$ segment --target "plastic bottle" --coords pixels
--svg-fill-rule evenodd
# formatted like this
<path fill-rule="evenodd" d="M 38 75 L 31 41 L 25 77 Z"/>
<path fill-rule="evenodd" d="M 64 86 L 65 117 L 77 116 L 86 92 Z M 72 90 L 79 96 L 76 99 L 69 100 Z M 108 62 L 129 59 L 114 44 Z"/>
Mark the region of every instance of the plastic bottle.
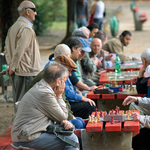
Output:
<path fill-rule="evenodd" d="M 121 62 L 119 57 L 117 53 L 116 55 L 115 64 L 115 73 L 121 73 Z"/>
<path fill-rule="evenodd" d="M 8 67 L 9 66 L 5 64 L 3 65 L 2 66 L 2 71 L 5 71 Z M 3 75 L 4 82 L 10 78 L 6 75 Z"/>

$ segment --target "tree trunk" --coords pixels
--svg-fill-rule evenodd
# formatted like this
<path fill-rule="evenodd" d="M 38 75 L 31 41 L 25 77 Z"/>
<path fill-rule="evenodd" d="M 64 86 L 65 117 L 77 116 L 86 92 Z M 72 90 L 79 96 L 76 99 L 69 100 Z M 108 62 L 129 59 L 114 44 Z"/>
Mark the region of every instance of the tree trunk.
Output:
<path fill-rule="evenodd" d="M 19 5 L 23 0 L 7 0 L 9 1 L 4 0 L 0 0 L 1 4 L 0 2 L 1 15 L 0 13 L 1 22 L 1 26 L 2 40 L 2 52 L 4 51 L 5 39 L 7 35 L 8 30 L 14 22 L 15 22 L 19 15 L 17 11 L 17 8 Z"/>

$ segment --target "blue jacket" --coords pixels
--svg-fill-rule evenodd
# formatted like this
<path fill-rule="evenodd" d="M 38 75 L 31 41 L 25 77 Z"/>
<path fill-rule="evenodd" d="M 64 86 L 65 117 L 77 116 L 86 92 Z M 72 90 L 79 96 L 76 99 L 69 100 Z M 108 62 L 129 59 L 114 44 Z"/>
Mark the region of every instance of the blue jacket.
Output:
<path fill-rule="evenodd" d="M 77 93 L 69 78 L 65 81 L 65 91 L 66 99 L 72 102 L 79 101 L 83 100 L 82 99 L 82 96 Z"/>

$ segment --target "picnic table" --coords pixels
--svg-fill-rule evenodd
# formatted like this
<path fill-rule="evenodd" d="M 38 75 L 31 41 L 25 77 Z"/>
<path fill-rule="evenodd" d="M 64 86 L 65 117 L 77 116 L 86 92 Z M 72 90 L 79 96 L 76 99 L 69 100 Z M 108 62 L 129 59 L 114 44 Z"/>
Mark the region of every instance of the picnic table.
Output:
<path fill-rule="evenodd" d="M 105 88 L 104 84 L 109 84 L 110 87 L 112 87 L 113 82 L 117 82 L 118 86 L 120 86 L 122 87 L 122 91 L 109 93 L 103 93 L 97 94 L 93 91 L 92 91 L 87 94 L 87 98 L 93 99 L 96 103 L 98 108 L 98 110 L 105 110 L 107 111 L 112 109 L 117 106 L 119 106 L 121 110 L 126 110 L 130 107 L 128 106 L 123 106 L 122 103 L 123 101 L 128 95 L 135 96 L 143 97 L 145 95 L 143 94 L 138 94 L 136 90 L 136 86 L 132 84 L 136 84 L 134 83 L 131 84 L 131 79 L 132 77 L 137 75 L 138 73 L 138 71 L 122 71 L 121 74 L 117 74 L 117 76 L 114 72 L 110 72 L 102 73 L 100 77 L 99 84 L 99 88 Z M 132 91 L 130 87 L 130 86 L 132 86 Z"/>

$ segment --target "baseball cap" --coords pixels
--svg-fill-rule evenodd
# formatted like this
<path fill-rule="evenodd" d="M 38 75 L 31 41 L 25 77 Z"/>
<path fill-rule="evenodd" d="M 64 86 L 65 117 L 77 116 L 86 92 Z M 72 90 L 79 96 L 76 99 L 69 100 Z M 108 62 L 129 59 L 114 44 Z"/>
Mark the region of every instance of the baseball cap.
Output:
<path fill-rule="evenodd" d="M 77 71 L 75 70 L 77 67 L 77 66 L 73 60 L 69 57 L 65 55 L 60 55 L 58 56 L 53 60 L 67 67 L 73 68 L 72 69 L 73 71 Z"/>
<path fill-rule="evenodd" d="M 88 38 L 87 37 L 83 31 L 79 29 L 75 29 L 72 33 L 72 36 L 80 36 L 84 38 Z"/>
<path fill-rule="evenodd" d="M 90 47 L 88 47 L 88 45 L 87 41 L 83 38 L 78 37 L 79 40 L 81 41 L 83 46 L 82 45 L 81 49 L 86 52 L 91 52 L 92 51 Z"/>

